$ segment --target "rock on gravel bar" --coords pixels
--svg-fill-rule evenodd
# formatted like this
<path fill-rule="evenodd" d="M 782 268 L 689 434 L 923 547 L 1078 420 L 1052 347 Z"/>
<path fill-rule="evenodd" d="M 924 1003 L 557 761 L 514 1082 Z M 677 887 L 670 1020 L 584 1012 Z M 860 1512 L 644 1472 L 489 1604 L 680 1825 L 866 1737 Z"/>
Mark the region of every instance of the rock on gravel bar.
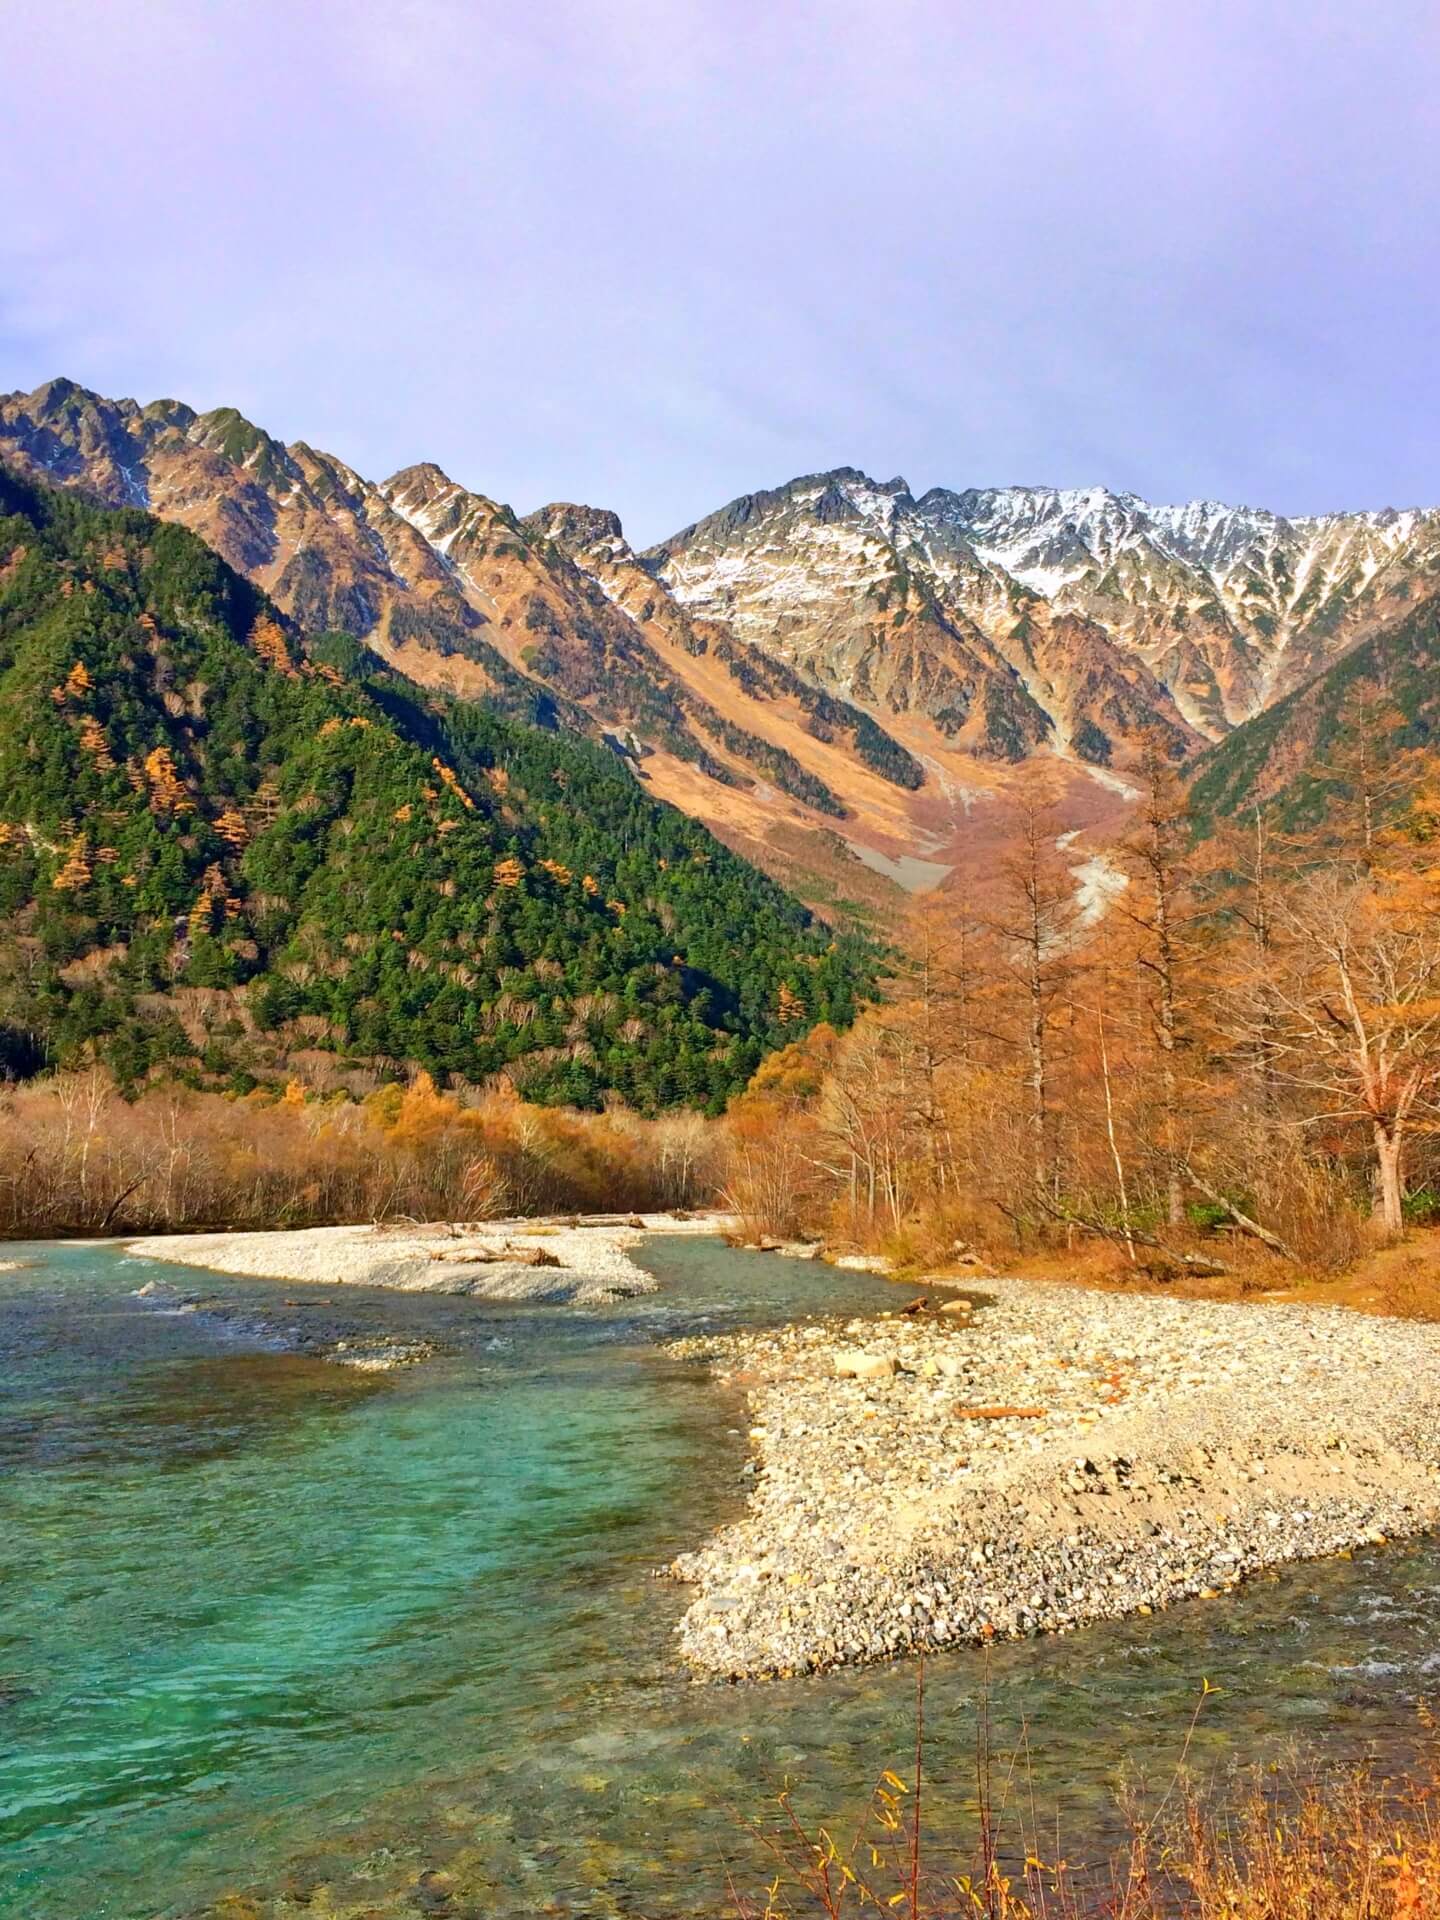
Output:
<path fill-rule="evenodd" d="M 1258 1570 L 1416 1532 L 1440 1519 L 1440 1328 L 1312 1306 L 1201 1303 L 986 1278 L 989 1305 L 971 1320 L 888 1317 L 683 1340 L 671 1350 L 704 1360 L 750 1395 L 753 1493 L 745 1516 L 665 1571 L 698 1589 L 680 1628 L 682 1655 L 705 1675 L 732 1679 L 787 1675 L 962 1643 L 1056 1631 L 1222 1592 Z"/>

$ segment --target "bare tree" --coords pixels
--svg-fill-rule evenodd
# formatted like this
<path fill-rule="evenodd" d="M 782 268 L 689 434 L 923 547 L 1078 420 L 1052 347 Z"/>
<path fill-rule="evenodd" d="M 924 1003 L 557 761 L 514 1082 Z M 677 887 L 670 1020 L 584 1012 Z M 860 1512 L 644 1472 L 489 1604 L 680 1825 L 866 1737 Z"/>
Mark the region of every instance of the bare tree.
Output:
<path fill-rule="evenodd" d="M 1182 1107 L 1182 1053 L 1191 1037 L 1187 1031 L 1190 1009 L 1185 991 L 1186 958 L 1198 919 L 1188 865 L 1190 827 L 1183 789 L 1157 742 L 1146 741 L 1142 765 L 1144 784 L 1137 826 L 1124 848 L 1132 882 L 1116 903 L 1137 935 L 1136 960 L 1152 989 L 1153 1033 L 1158 1059 L 1160 1156 L 1168 1223 L 1176 1228 L 1184 1224 L 1184 1183 L 1187 1155 Z"/>
<path fill-rule="evenodd" d="M 1000 899 L 989 925 L 999 944 L 1002 968 L 1019 1003 L 1019 1016 L 1009 1040 L 1023 1059 L 1029 1129 L 1030 1176 L 1037 1193 L 1053 1196 L 1059 1184 L 1052 1113 L 1052 1089 L 1055 1019 L 1076 966 L 1075 944 L 1080 918 L 1073 877 L 1058 855 L 1058 824 L 1052 799 L 1044 792 L 1027 797 L 1015 811 L 1013 847 L 1000 864 Z"/>
<path fill-rule="evenodd" d="M 1416 1122 L 1440 1103 L 1440 919 L 1396 881 L 1375 881 L 1363 867 L 1318 869 L 1279 909 L 1278 923 L 1285 935 L 1285 963 L 1266 968 L 1266 991 L 1279 1018 L 1274 1051 L 1277 1070 L 1308 1101 L 1312 1118 L 1356 1121 L 1368 1130 L 1376 1179 L 1375 1215 L 1392 1234 L 1403 1229 L 1404 1154 Z"/>

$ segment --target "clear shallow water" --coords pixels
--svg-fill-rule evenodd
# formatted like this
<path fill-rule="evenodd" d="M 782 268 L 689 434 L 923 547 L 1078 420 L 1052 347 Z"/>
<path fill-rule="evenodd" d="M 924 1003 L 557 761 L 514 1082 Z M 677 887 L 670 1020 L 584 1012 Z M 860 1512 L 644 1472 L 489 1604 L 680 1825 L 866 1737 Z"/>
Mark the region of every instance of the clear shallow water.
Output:
<path fill-rule="evenodd" d="M 833 1818 L 860 1809 L 875 1773 L 909 1746 L 914 1669 L 890 1667 L 744 1690 L 692 1685 L 674 1666 L 670 1641 L 685 1595 L 649 1574 L 740 1506 L 743 1409 L 656 1352 L 656 1341 L 693 1327 L 893 1306 L 884 1283 L 690 1239 L 653 1243 L 662 1294 L 589 1315 L 215 1278 L 82 1246 L 5 1250 L 34 1264 L 0 1278 L 0 1915 L 28 1920 L 142 1920 L 207 1912 L 227 1889 L 309 1897 L 326 1914 L 412 1914 L 416 1874 L 435 1865 L 457 1873 L 457 1912 L 666 1915 L 723 1908 L 723 1860 L 756 1861 L 735 1826 L 791 1776 L 804 1807 Z M 1208 1704 L 1193 1753 L 1200 1761 L 1269 1756 L 1297 1734 L 1348 1748 L 1409 1741 L 1417 1698 L 1440 1679 L 1440 1554 L 1431 1544 L 1293 1571 L 1224 1600 L 1062 1639 L 932 1660 L 926 1702 L 936 1818 L 963 1827 L 973 1779 L 974 1701 L 987 1682 L 1001 1744 L 1029 1720 L 1038 1794 L 1099 1834 L 1125 1754 L 1163 1771 L 1178 1750 L 1203 1676 L 1225 1691 Z M 427 1366 L 376 1379 L 296 1354 L 308 1336 L 353 1328 L 423 1332 L 447 1350 Z M 189 1314 L 131 1296 L 151 1276 L 215 1298 Z"/>

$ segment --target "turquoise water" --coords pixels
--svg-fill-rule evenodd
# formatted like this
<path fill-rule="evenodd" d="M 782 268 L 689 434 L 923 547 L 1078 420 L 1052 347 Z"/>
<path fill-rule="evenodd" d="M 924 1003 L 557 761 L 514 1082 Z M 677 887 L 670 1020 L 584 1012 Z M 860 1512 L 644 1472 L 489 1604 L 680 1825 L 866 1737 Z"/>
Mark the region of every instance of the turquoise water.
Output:
<path fill-rule="evenodd" d="M 30 1920 L 142 1920 L 209 1913 L 227 1892 L 249 1891 L 260 1913 L 412 1914 L 416 1876 L 435 1866 L 456 1874 L 458 1912 L 663 1915 L 723 1909 L 724 1861 L 764 1877 L 737 1824 L 792 1777 L 805 1807 L 832 1817 L 859 1810 L 875 1772 L 908 1747 L 914 1670 L 876 1669 L 760 1688 L 697 1687 L 675 1668 L 670 1643 L 685 1596 L 650 1571 L 740 1508 L 743 1410 L 656 1346 L 691 1328 L 892 1306 L 884 1283 L 690 1239 L 651 1243 L 661 1294 L 589 1315 L 188 1275 L 90 1245 L 6 1250 L 28 1264 L 0 1283 L 0 1913 Z M 1002 1744 L 1027 1720 L 1035 1730 L 1035 1791 L 1101 1836 L 1124 1754 L 1169 1766 L 1203 1676 L 1225 1690 L 1207 1705 L 1194 1752 L 1201 1763 L 1271 1754 L 1296 1733 L 1348 1748 L 1405 1741 L 1439 1656 L 1440 1558 L 1431 1544 L 1291 1572 L 1229 1599 L 1068 1638 L 931 1661 L 926 1704 L 937 1816 L 963 1833 L 973 1780 L 974 1702 L 988 1688 Z M 435 1361 L 401 1374 L 364 1377 L 297 1352 L 319 1333 L 383 1329 L 423 1333 L 444 1349 Z M 131 1297 L 156 1275 L 214 1296 L 188 1314 Z"/>

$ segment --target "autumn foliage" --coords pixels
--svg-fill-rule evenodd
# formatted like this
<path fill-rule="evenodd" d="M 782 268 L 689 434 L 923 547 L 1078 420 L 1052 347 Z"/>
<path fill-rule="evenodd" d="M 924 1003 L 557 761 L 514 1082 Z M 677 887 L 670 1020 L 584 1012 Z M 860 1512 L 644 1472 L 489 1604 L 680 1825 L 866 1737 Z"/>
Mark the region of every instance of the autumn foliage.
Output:
<path fill-rule="evenodd" d="M 1147 766 L 1128 834 L 1107 854 L 1103 910 L 1078 893 L 1062 825 L 1039 790 L 1014 809 L 1007 851 L 984 895 L 934 894 L 916 904 L 889 996 L 841 1038 L 823 1028 L 771 1058 L 731 1108 L 732 1164 L 728 1190 L 750 1236 L 807 1232 L 927 1260 L 966 1240 L 1004 1249 L 1107 1244 L 1128 1264 L 1175 1271 L 1193 1258 L 1196 1235 L 1220 1233 L 1264 1259 L 1341 1266 L 1355 1251 L 1367 1219 L 1393 1237 L 1440 1180 L 1440 783 L 1435 763 L 1411 758 L 1403 782 L 1362 754 L 1324 831 L 1282 835 L 1261 811 L 1198 843 L 1178 778 L 1158 754 Z"/>
<path fill-rule="evenodd" d="M 712 1200 L 718 1176 L 718 1131 L 693 1112 L 648 1121 L 619 1107 L 597 1115 L 530 1106 L 507 1094 L 463 1099 L 438 1090 L 428 1073 L 383 1087 L 362 1101 L 314 1095 L 295 1077 L 279 1092 L 263 1089 L 239 1098 L 168 1085 L 127 1104 L 101 1069 L 93 1068 L 9 1088 L 0 1095 L 0 1234 L 34 1237 L 82 1232 L 133 1232 L 185 1227 L 311 1225 L 400 1218 L 472 1219 L 552 1212 L 692 1207 Z"/>

